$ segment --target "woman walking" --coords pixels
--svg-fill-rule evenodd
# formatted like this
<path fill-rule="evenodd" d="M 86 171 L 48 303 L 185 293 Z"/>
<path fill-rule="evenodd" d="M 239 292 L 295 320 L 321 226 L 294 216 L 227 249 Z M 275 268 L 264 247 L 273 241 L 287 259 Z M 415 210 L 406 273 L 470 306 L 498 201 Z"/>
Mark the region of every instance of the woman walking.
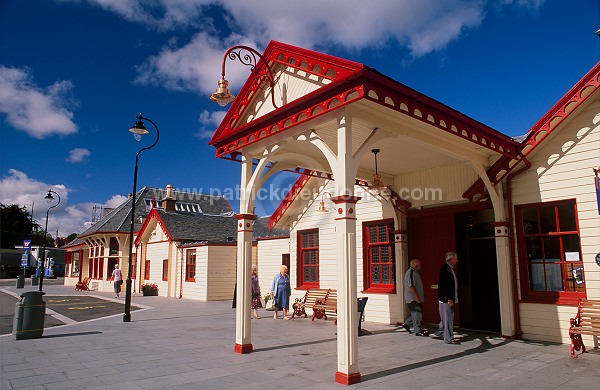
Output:
<path fill-rule="evenodd" d="M 257 310 L 258 308 L 262 308 L 261 298 L 261 294 L 257 272 L 257 267 L 254 263 L 252 266 L 252 294 L 251 307 L 253 311 L 253 315 L 255 319 L 262 318 L 258 315 Z"/>
<path fill-rule="evenodd" d="M 115 264 L 114 269 L 112 273 L 113 282 L 115 295 L 115 298 L 119 298 L 119 294 L 121 290 L 122 280 L 122 274 L 120 269 L 119 268 L 118 264 Z"/>
<path fill-rule="evenodd" d="M 282 265 L 279 273 L 275 277 L 273 281 L 270 294 L 272 299 L 274 299 L 275 307 L 274 319 L 277 319 L 277 313 L 279 309 L 283 310 L 283 320 L 289 320 L 289 317 L 287 317 L 287 312 L 289 308 L 289 300 L 291 293 L 291 287 L 288 272 L 288 266 Z"/>

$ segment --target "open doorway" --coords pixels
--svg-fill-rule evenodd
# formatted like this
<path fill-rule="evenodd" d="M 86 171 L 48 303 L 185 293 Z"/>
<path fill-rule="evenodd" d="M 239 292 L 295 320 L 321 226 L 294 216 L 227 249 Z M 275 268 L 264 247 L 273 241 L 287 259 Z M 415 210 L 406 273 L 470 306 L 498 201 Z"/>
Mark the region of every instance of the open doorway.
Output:
<path fill-rule="evenodd" d="M 439 313 L 437 301 L 437 282 L 440 268 L 444 262 L 444 254 L 448 251 L 455 251 L 459 257 L 457 273 L 459 289 L 459 303 L 455 317 L 455 325 L 465 329 L 501 332 L 497 266 L 494 232 L 492 224 L 494 218 L 492 209 L 467 210 L 463 208 L 443 208 L 412 213 L 409 217 L 408 226 L 409 254 L 410 258 L 419 258 L 422 263 L 421 275 L 425 289 L 425 302 L 423 306 L 423 322 L 435 326 L 439 321 Z"/>
<path fill-rule="evenodd" d="M 494 229 L 492 223 L 494 219 L 493 210 L 487 209 L 478 211 L 455 213 L 455 226 L 457 250 L 459 257 L 458 271 L 459 277 L 459 312 L 461 328 L 497 332 L 501 331 L 496 249 L 495 244 Z"/>

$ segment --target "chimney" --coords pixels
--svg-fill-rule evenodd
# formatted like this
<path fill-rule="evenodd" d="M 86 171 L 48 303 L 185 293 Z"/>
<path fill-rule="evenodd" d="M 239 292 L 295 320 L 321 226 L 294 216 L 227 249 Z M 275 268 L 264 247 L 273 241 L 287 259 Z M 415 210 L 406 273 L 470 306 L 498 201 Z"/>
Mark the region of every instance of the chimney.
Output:
<path fill-rule="evenodd" d="M 172 185 L 168 184 L 166 187 L 166 195 L 164 199 L 162 201 L 162 206 L 165 211 L 170 212 L 175 211 L 175 206 L 176 200 L 173 196 L 173 189 Z"/>

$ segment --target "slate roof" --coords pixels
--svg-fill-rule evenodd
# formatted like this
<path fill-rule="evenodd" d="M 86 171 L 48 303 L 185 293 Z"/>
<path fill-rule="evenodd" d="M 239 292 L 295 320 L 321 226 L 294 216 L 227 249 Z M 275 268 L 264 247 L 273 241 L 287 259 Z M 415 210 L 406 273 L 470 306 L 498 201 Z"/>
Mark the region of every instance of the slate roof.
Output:
<path fill-rule="evenodd" d="M 162 221 L 170 236 L 175 241 L 180 241 L 185 244 L 205 242 L 210 243 L 216 243 L 237 242 L 237 224 L 238 220 L 233 216 L 221 216 L 196 214 L 181 212 L 168 212 L 156 209 L 156 212 Z M 264 217 L 258 217 L 255 221 L 253 227 L 253 239 L 269 237 L 284 237 L 289 236 L 289 230 L 283 229 L 274 229 L 270 231 L 267 226 L 268 216 Z"/>
<path fill-rule="evenodd" d="M 123 203 L 105 215 L 97 222 L 82 233 L 65 247 L 73 247 L 82 244 L 85 237 L 96 234 L 103 233 L 129 233 L 130 229 L 131 213 L 131 205 L 132 199 L 130 198 Z M 220 197 L 183 191 L 173 190 L 172 194 L 176 201 L 191 204 L 195 204 L 199 205 L 204 215 L 223 215 L 232 216 L 233 212 L 225 197 Z M 151 210 L 147 205 L 153 198 L 156 202 L 157 208 L 161 206 L 161 201 L 166 195 L 166 189 L 162 189 L 150 187 L 144 187 L 137 192 L 136 196 L 134 228 L 134 232 L 139 231 L 143 222 Z"/>

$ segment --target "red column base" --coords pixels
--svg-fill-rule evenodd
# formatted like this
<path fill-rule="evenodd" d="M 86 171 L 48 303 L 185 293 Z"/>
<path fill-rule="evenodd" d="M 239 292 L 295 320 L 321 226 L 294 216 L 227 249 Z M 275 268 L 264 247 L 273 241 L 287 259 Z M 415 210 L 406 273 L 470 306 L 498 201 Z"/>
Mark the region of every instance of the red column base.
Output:
<path fill-rule="evenodd" d="M 344 373 L 338 371 L 337 373 L 336 371 L 335 379 L 337 383 L 348 385 L 352 385 L 361 382 L 361 374 L 357 372 L 357 373 L 348 374 Z"/>
<path fill-rule="evenodd" d="M 253 350 L 253 345 L 251 344 L 245 344 L 241 345 L 236 343 L 234 346 L 234 352 L 236 353 L 243 354 L 247 354 L 252 352 Z"/>

